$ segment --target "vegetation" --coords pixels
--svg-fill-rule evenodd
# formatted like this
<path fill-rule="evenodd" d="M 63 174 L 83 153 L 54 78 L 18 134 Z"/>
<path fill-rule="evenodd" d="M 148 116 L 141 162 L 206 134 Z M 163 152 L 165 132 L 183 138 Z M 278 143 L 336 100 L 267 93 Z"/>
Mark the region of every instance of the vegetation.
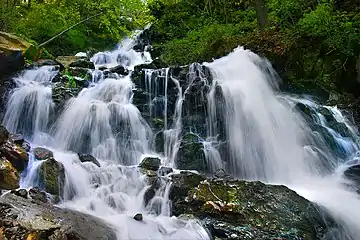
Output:
<path fill-rule="evenodd" d="M 30 39 L 39 44 L 43 43 L 62 31 L 92 16 L 97 16 L 75 27 L 57 39 L 46 46 L 51 53 L 56 55 L 69 54 L 78 51 L 93 48 L 99 49 L 108 47 L 113 44 L 118 42 L 124 35 L 129 33 L 136 28 L 142 27 L 150 21 L 148 11 L 145 3 L 141 0 L 24 0 L 2 0 L 0 6 L 0 30 L 14 33 L 25 38 Z"/>
<path fill-rule="evenodd" d="M 360 6 L 356 0 L 347 0 L 343 1 L 335 0 L 265 0 L 229 0 L 224 1 L 214 0 L 154 0 L 149 6 L 152 15 L 155 19 L 155 23 L 152 28 L 153 44 L 161 54 L 161 59 L 168 64 L 185 64 L 196 61 L 207 61 L 225 55 L 238 45 L 242 45 L 269 58 L 288 85 L 293 90 L 313 89 L 328 92 L 335 91 L 342 92 L 347 91 L 359 96 L 360 92 L 358 87 L 356 65 L 360 50 Z"/>
<path fill-rule="evenodd" d="M 193 62 L 210 61 L 214 58 L 224 56 L 237 46 L 242 45 L 269 58 L 289 88 L 302 91 L 314 89 L 323 92 L 348 92 L 360 97 L 360 75 L 357 71 L 360 67 L 360 6 L 356 0 L 158 0 L 3 0 L 0 6 L 0 30 L 11 32 L 41 44 L 62 31 L 90 17 L 94 17 L 76 26 L 46 46 L 50 53 L 54 55 L 70 54 L 80 51 L 95 49 L 99 50 L 113 46 L 126 34 L 137 28 L 142 28 L 152 21 L 149 37 L 154 47 L 153 55 L 160 58 L 166 65 L 181 65 Z"/>

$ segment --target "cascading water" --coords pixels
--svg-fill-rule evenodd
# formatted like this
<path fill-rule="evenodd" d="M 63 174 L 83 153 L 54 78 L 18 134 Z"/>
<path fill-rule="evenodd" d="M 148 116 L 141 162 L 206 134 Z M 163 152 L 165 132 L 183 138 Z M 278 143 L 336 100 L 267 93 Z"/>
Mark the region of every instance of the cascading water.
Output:
<path fill-rule="evenodd" d="M 341 174 L 336 174 L 336 169 L 342 165 L 341 161 L 329 151 L 323 142 L 314 139 L 312 131 L 299 113 L 291 108 L 291 104 L 276 94 L 277 88 L 276 76 L 268 62 L 253 53 L 242 48 L 237 48 L 227 56 L 206 64 L 211 70 L 215 81 L 221 88 L 225 104 L 223 112 L 216 112 L 214 106 L 210 106 L 209 114 L 219 114 L 224 116 L 229 154 L 229 162 L 228 171 L 240 178 L 251 180 L 260 180 L 271 183 L 284 184 L 295 190 L 301 195 L 316 203 L 333 217 L 339 226 L 338 234 L 329 233 L 329 239 L 355 240 L 360 236 L 360 212 L 359 208 L 360 200 L 357 194 L 347 187 L 348 181 L 343 178 Z M 338 145 L 348 150 L 345 161 L 351 159 L 357 150 L 357 146 L 353 140 L 341 136 L 329 127 L 329 122 L 325 120 L 323 115 L 315 111 L 315 123 L 325 128 Z M 314 152 L 309 155 L 309 146 L 316 143 L 328 161 L 326 167 L 320 156 Z M 327 108 L 334 117 L 335 121 L 346 123 L 340 112 L 335 108 Z M 211 94 L 214 90 L 209 93 L 209 103 L 215 103 L 217 99 L 212 99 L 215 95 Z M 311 102 L 310 107 L 314 108 L 315 104 Z M 209 115 L 210 118 L 215 119 L 215 115 Z M 216 128 L 213 134 L 219 134 Z M 356 133 L 351 129 L 352 134 Z"/>
<path fill-rule="evenodd" d="M 54 104 L 52 100 L 52 95 L 51 82 L 57 73 L 56 69 L 51 66 L 46 66 L 39 68 L 26 71 L 19 76 L 13 79 L 17 86 L 12 92 L 11 96 L 7 104 L 7 110 L 4 117 L 4 125 L 9 131 L 21 133 L 28 138 L 32 138 L 46 130 L 48 126 L 48 122 L 53 109 Z"/>
<path fill-rule="evenodd" d="M 31 140 L 34 146 L 40 145 L 52 150 L 57 161 L 61 162 L 65 170 L 65 189 L 59 206 L 75 209 L 102 218 L 114 227 L 119 239 L 209 239 L 207 232 L 194 219 L 189 221 L 171 217 L 169 197 L 170 184 L 162 180 L 149 204 L 145 203 L 144 196 L 147 190 L 151 187 L 148 183 L 147 178 L 137 167 L 144 156 L 155 154 L 151 149 L 152 131 L 137 109 L 132 103 L 132 99 L 134 87 L 130 76 L 121 77 L 115 73 L 109 78 L 98 68 L 102 66 L 116 66 L 121 62 L 130 72 L 135 65 L 150 61 L 148 53 L 135 52 L 131 47 L 134 43 L 127 39 L 115 52 L 98 53 L 92 58 L 97 70 L 92 71 L 92 78 L 90 86 L 84 89 L 76 96 L 67 101 L 63 111 L 53 126 L 49 127 L 48 122 L 54 104 L 51 97 L 53 69 L 46 67 L 26 71 L 21 77 L 14 79 L 19 84 L 12 94 L 8 104 L 4 123 L 11 131 L 24 133 L 27 138 Z M 42 162 L 37 161 L 32 157 L 21 181 L 21 187 L 38 186 L 39 182 L 37 175 Z M 72 153 L 90 153 L 99 159 L 101 166 L 98 167 L 91 163 L 81 163 L 77 154 Z M 132 219 L 136 213 L 143 213 L 143 221 L 139 222 Z M 34 138 L 39 133 L 46 134 L 48 138 Z"/>

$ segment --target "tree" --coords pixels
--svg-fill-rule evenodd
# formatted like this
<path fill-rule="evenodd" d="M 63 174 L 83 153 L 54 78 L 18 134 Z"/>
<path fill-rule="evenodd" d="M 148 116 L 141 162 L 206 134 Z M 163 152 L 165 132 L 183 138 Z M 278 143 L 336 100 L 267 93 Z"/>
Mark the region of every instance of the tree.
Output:
<path fill-rule="evenodd" d="M 268 15 L 266 7 L 265 2 L 264 0 L 254 0 L 254 6 L 256 11 L 257 19 L 260 30 L 263 30 L 269 23 L 268 19 Z"/>

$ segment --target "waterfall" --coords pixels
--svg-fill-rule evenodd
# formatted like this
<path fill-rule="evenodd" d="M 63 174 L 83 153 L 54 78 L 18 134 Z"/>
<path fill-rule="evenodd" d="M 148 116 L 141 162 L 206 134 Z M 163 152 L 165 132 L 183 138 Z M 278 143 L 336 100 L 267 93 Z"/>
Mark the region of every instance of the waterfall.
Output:
<path fill-rule="evenodd" d="M 51 66 L 46 66 L 39 68 L 25 71 L 13 79 L 16 84 L 16 88 L 12 92 L 7 104 L 7 110 L 4 117 L 4 125 L 9 131 L 14 132 L 21 133 L 28 138 L 32 138 L 39 134 L 47 129 L 50 116 L 53 110 L 51 82 L 57 73 L 56 69 Z"/>
<path fill-rule="evenodd" d="M 345 162 L 353 158 L 358 148 L 351 136 L 357 131 L 350 127 L 340 111 L 335 108 L 325 107 L 336 122 L 344 123 L 346 128 L 350 131 L 350 137 L 344 137 L 330 127 L 330 119 L 326 120 L 324 115 L 319 112 L 319 106 L 307 99 L 300 101 L 312 110 L 310 115 L 313 119 L 314 126 L 318 126 L 325 130 L 335 142 L 338 147 L 343 148 L 345 155 L 336 156 L 324 142 L 316 138 L 322 138 L 322 135 L 315 134 L 303 116 L 295 109 L 291 107 L 297 99 L 279 95 L 277 77 L 269 63 L 250 51 L 239 47 L 227 56 L 209 63 L 205 63 L 211 70 L 215 81 L 221 88 L 224 101 L 223 111 L 218 113 L 213 105 L 209 110 L 209 122 L 213 122 L 217 118 L 213 114 L 223 115 L 226 129 L 226 140 L 228 144 L 229 162 L 228 171 L 239 178 L 250 180 L 259 180 L 270 183 L 283 184 L 293 189 L 306 198 L 318 204 L 321 208 L 332 216 L 339 225 L 338 236 L 330 235 L 336 239 L 353 240 L 360 236 L 360 211 L 358 207 L 360 203 L 359 196 L 344 184 L 348 182 L 341 174 L 337 174 L 337 169 L 342 167 Z M 210 104 L 217 102 L 211 90 L 208 95 Z M 320 150 L 327 163 L 321 159 L 321 155 L 314 151 L 309 151 L 309 147 Z M 220 130 L 215 128 L 212 134 L 218 134 Z"/>
<path fill-rule="evenodd" d="M 42 67 L 26 71 L 15 79 L 17 86 L 12 93 L 5 114 L 4 123 L 9 130 L 15 133 L 23 133 L 31 142 L 33 147 L 44 146 L 54 152 L 54 159 L 64 165 L 65 175 L 65 189 L 59 206 L 73 209 L 102 218 L 114 227 L 119 239 L 142 239 L 146 238 L 157 239 L 209 239 L 208 233 L 196 220 L 185 220 L 171 216 L 169 194 L 171 184 L 164 180 L 160 182 L 154 197 L 149 203 L 145 203 L 144 197 L 147 190 L 151 187 L 146 176 L 137 166 L 145 156 L 157 155 L 150 146 L 153 136 L 152 130 L 137 108 L 133 103 L 133 93 L 136 89 L 131 77 L 134 66 L 152 61 L 148 52 L 136 52 L 131 48 L 134 44 L 134 40 L 126 39 L 115 51 L 95 54 L 91 60 L 95 63 L 96 69 L 91 71 L 92 78 L 88 87 L 81 90 L 78 95 L 69 99 L 53 124 L 50 120 L 54 105 L 52 98 L 53 78 L 58 72 L 51 67 Z M 39 186 L 38 171 L 43 161 L 37 161 L 31 153 L 30 162 L 21 179 L 21 186 L 27 188 L 34 186 Z M 112 67 L 121 64 L 131 73 L 125 77 L 117 74 L 105 75 L 101 67 Z M 90 163 L 82 163 L 79 158 L 78 153 L 90 153 L 100 161 L 100 167 Z M 180 125 L 174 123 L 176 135 L 173 141 L 178 142 Z M 136 213 L 142 213 L 144 220 L 140 222 L 133 219 Z M 167 86 L 169 70 L 165 70 L 163 86 Z M 167 99 L 167 88 L 163 92 L 165 99 L 165 106 Z M 179 105 L 183 96 L 179 88 Z M 164 117 L 166 122 L 167 116 L 165 107 Z M 177 118 L 181 122 L 181 112 Z M 36 138 L 40 133 L 42 138 Z"/>
<path fill-rule="evenodd" d="M 285 185 L 316 204 L 340 225 L 335 237 L 329 233 L 329 237 L 345 240 L 355 240 L 360 234 L 360 201 L 358 195 L 349 186 L 353 183 L 343 177 L 345 169 L 358 162 L 359 141 L 358 132 L 337 107 L 323 106 L 309 97 L 288 95 L 279 92 L 279 79 L 268 61 L 249 51 L 239 47 L 227 56 L 209 63 L 188 65 L 186 78 L 176 78 L 173 68 L 145 69 L 143 86 L 134 80 L 135 66 L 151 62 L 150 52 L 133 50 L 134 39 L 126 39 L 113 51 L 97 53 L 90 59 L 95 65 L 89 85 L 67 101 L 56 119 L 52 118 L 56 108 L 52 98 L 53 79 L 58 73 L 57 68 L 47 66 L 25 71 L 15 78 L 16 87 L 11 93 L 3 123 L 11 132 L 23 134 L 35 146 L 44 146 L 54 152 L 54 158 L 64 166 L 66 179 L 64 193 L 58 206 L 74 209 L 102 218 L 116 228 L 118 239 L 210 239 L 207 232 L 196 220 L 185 220 L 171 216 L 170 197 L 171 182 L 160 179 L 153 198 L 147 203 L 143 198 L 152 186 L 147 182 L 147 177 L 137 166 L 145 156 L 161 156 L 162 165 L 175 167 L 185 132 L 190 132 L 198 145 L 203 146 L 207 175 L 221 168 L 236 178 Z M 20 184 L 26 188 L 39 185 L 37 173 L 43 161 L 37 161 L 31 152 L 28 166 L 22 177 Z M 199 105 L 190 95 L 200 98 L 203 118 L 189 121 L 185 118 L 192 114 Z M 78 153 L 94 155 L 99 161 L 100 167 L 88 162 L 81 163 Z M 159 131 L 163 134 L 163 154 L 153 147 L 154 137 Z M 109 74 L 102 69 L 115 67 L 119 65 L 125 67 L 129 75 Z M 138 213 L 143 213 L 143 222 L 134 221 L 133 216 Z M 200 130 L 190 124 L 200 120 Z M 141 99 L 133 99 L 136 92 L 143 95 Z M 155 127 L 153 120 L 159 120 L 161 127 Z M 205 73 L 205 67 L 211 71 L 211 78 Z"/>

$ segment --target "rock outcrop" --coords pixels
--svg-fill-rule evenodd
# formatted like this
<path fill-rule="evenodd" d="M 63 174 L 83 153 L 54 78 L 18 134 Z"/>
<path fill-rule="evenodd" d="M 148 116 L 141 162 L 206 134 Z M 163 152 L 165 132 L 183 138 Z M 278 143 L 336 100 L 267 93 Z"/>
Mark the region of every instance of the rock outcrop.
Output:
<path fill-rule="evenodd" d="M 106 240 L 117 240 L 114 230 L 101 220 L 95 217 L 84 214 L 76 211 L 55 207 L 50 204 L 39 201 L 34 201 L 25 195 L 19 196 L 16 194 L 9 193 L 0 197 L 0 239 L 45 239 L 62 240 L 66 239 L 77 240 L 87 240 L 91 239 Z"/>
<path fill-rule="evenodd" d="M 208 228 L 215 239 L 252 239 L 256 240 L 267 239 L 305 239 L 310 240 L 320 239 L 326 228 L 325 224 L 322 217 L 319 213 L 314 205 L 291 190 L 284 186 L 267 185 L 260 182 L 250 182 L 234 180 L 210 180 L 196 174 L 187 172 L 183 172 L 172 176 L 173 185 L 170 196 L 173 201 L 173 213 L 176 215 L 187 214 L 200 219 L 203 224 Z"/>

